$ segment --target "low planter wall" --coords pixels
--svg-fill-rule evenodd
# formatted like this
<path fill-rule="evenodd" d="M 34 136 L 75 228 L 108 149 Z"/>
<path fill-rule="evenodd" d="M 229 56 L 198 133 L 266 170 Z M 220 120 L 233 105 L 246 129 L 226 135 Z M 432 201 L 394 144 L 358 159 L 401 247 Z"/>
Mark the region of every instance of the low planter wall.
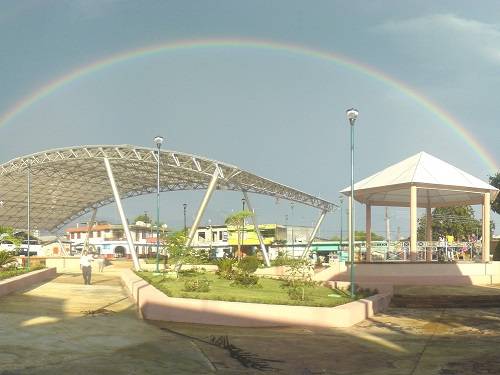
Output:
<path fill-rule="evenodd" d="M 356 263 L 354 267 L 355 275 L 355 282 L 367 284 L 387 283 L 395 285 L 486 285 L 500 282 L 500 262 L 478 263 L 419 263 Z M 348 281 L 350 273 L 350 266 L 348 263 L 344 270 L 338 273 L 329 275 L 329 280 L 344 281 Z"/>
<path fill-rule="evenodd" d="M 382 294 L 335 307 L 317 307 L 261 304 L 251 303 L 207 300 L 169 297 L 145 281 L 130 270 L 124 270 L 121 275 L 122 282 L 137 305 L 139 312 L 143 319 L 217 325 L 251 327 L 290 326 L 301 326 L 326 328 L 339 327 L 349 327 L 362 321 L 387 308 L 391 298 L 389 294 Z"/>
<path fill-rule="evenodd" d="M 215 271 L 218 269 L 217 265 L 207 264 L 196 265 L 188 264 L 183 264 L 181 268 L 181 270 L 186 270 L 194 268 L 202 269 L 203 268 L 208 271 Z M 140 267 L 143 271 L 154 272 L 156 269 L 156 263 L 146 263 L 143 259 L 139 259 L 139 263 Z M 160 271 L 163 271 L 165 268 L 163 262 L 164 261 L 160 261 L 159 266 Z M 174 268 L 175 264 L 171 263 L 169 263 L 166 267 L 171 269 Z"/>
<path fill-rule="evenodd" d="M 25 289 L 31 286 L 52 278 L 56 276 L 56 268 L 49 268 L 31 272 L 13 277 L 5 280 L 0 280 L 0 296 L 12 293 L 19 290 Z"/>

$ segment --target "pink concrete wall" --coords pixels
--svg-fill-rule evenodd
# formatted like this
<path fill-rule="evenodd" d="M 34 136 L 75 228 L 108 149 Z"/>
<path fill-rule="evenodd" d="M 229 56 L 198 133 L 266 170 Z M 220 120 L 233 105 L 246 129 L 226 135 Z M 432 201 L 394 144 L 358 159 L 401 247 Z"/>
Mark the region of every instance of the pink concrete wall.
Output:
<path fill-rule="evenodd" d="M 292 306 L 205 300 L 181 298 L 172 298 L 167 296 L 136 275 L 130 270 L 124 270 L 121 275 L 122 282 L 137 304 L 139 312 L 144 319 L 219 325 L 255 327 L 276 326 L 302 326 L 327 328 L 332 327 L 348 327 L 358 323 L 378 312 L 387 308 L 390 301 L 390 295 L 386 293 L 332 308 L 324 307 Z"/>
<path fill-rule="evenodd" d="M 491 262 L 489 263 L 380 263 L 359 263 L 355 264 L 355 277 L 356 283 L 364 284 L 387 283 L 395 285 L 485 285 L 495 283 L 500 281 L 500 262 Z M 343 281 L 349 281 L 350 269 L 348 264 L 344 271 L 337 273 L 333 272 L 329 274 L 326 272 L 321 276 L 327 276 L 328 280 Z"/>
<path fill-rule="evenodd" d="M 37 284 L 56 276 L 56 268 L 49 268 L 47 269 L 39 270 L 28 273 L 3 280 L 0 280 L 0 296 L 6 295 L 19 290 L 25 289 L 35 284 Z"/>

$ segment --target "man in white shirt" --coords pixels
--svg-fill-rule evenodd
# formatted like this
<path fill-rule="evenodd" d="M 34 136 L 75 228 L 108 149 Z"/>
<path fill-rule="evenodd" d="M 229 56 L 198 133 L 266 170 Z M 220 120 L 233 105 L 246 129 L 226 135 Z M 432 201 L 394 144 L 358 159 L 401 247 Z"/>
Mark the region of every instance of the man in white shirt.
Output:
<path fill-rule="evenodd" d="M 80 267 L 82 270 L 82 272 L 84 280 L 84 284 L 86 285 L 90 285 L 91 283 L 91 274 L 92 270 L 91 265 L 91 261 L 93 261 L 92 257 L 88 254 L 86 250 L 84 250 L 80 258 Z"/>

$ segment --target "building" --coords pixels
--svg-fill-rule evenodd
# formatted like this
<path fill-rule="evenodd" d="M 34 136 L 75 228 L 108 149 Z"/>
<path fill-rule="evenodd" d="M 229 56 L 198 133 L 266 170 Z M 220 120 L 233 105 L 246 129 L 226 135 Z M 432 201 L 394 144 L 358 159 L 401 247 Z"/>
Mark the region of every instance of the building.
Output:
<path fill-rule="evenodd" d="M 208 250 L 211 258 L 222 258 L 231 255 L 232 249 L 228 240 L 228 230 L 226 225 L 213 225 L 200 227 L 196 230 L 191 246 L 195 249 Z"/>
<path fill-rule="evenodd" d="M 130 252 L 123 226 L 119 224 L 99 223 L 91 227 L 90 232 L 87 223 L 83 225 L 78 225 L 73 228 L 67 228 L 66 233 L 67 237 L 71 242 L 73 250 L 81 251 L 88 237 L 88 246 L 98 254 L 108 257 L 130 257 Z M 146 256 L 156 252 L 156 229 L 147 223 L 137 222 L 129 227 L 132 239 L 136 251 L 139 256 Z M 164 234 L 168 230 L 164 225 L 161 230 Z"/>

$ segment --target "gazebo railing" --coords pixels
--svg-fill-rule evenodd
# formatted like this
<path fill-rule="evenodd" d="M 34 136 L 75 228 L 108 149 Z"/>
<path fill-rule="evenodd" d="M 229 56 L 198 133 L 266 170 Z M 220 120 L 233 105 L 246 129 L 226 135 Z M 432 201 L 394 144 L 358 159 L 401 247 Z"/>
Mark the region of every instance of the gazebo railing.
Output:
<path fill-rule="evenodd" d="M 450 243 L 435 241 L 417 241 L 417 248 L 416 261 L 426 262 L 430 255 L 432 262 L 442 262 L 462 260 L 465 261 L 476 261 L 481 259 L 482 247 L 480 242 L 456 242 Z M 371 248 L 371 254 L 372 262 L 401 262 L 410 261 L 410 241 L 393 241 L 389 242 L 383 241 L 373 241 Z M 366 242 L 361 242 L 358 246 L 356 250 L 361 251 L 361 255 L 358 259 L 366 260 Z"/>

